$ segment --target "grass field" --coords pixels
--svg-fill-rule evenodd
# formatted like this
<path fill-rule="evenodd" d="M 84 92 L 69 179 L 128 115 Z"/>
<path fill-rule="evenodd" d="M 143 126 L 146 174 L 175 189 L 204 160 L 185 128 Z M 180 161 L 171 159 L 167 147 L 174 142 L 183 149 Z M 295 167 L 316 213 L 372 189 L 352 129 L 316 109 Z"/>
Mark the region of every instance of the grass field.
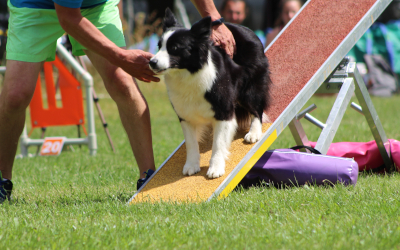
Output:
<path fill-rule="evenodd" d="M 0 205 L 0 249 L 7 249 L 160 249 L 364 249 L 400 249 L 400 175 L 396 173 L 388 175 L 375 175 L 361 174 L 355 187 L 336 186 L 332 187 L 307 186 L 295 188 L 279 189 L 262 187 L 236 190 L 225 199 L 198 204 L 173 204 L 169 203 L 126 205 L 127 201 L 134 194 L 139 173 L 113 102 L 108 98 L 103 98 L 100 103 L 108 123 L 110 132 L 116 148 L 116 154 L 112 153 L 98 117 L 96 115 L 96 125 L 99 147 L 97 156 L 89 157 L 87 147 L 67 149 L 58 157 L 40 157 L 19 159 L 14 162 L 14 203 Z M 169 103 L 164 84 L 140 84 L 150 106 L 156 166 L 159 166 L 183 139 L 179 123 Z M 369 141 L 373 139 L 365 119 L 353 110 L 348 109 L 334 141 Z M 372 98 L 388 137 L 395 139 L 400 139 L 400 121 L 397 110 L 400 97 L 396 96 L 388 99 Z M 307 105 L 314 103 L 319 107 L 312 114 L 324 122 L 334 101 L 333 97 L 313 97 Z M 294 142 L 287 128 L 271 148 L 284 148 L 294 146 Z M 47 136 L 65 135 L 76 138 L 76 128 L 48 128 Z M 319 129 L 302 120 L 310 140 L 317 140 Z M 97 93 L 107 96 L 100 83 L 96 83 Z M 39 137 L 40 131 L 34 131 L 33 137 Z M 36 152 L 36 148 L 30 148 L 31 153 Z"/>

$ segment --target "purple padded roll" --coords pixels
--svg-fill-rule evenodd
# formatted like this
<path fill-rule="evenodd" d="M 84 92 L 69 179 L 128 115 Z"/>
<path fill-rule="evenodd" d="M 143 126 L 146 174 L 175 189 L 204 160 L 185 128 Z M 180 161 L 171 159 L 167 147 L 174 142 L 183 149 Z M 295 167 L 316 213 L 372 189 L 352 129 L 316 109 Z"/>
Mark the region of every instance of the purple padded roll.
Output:
<path fill-rule="evenodd" d="M 258 161 L 240 183 L 244 186 L 258 185 L 262 181 L 269 183 L 280 186 L 280 185 L 299 186 L 307 183 L 319 185 L 326 184 L 335 184 L 339 182 L 345 185 L 355 185 L 358 177 L 358 164 L 353 159 L 347 158 L 330 156 L 318 154 L 303 153 L 290 149 L 278 149 L 265 152 L 263 156 Z"/>

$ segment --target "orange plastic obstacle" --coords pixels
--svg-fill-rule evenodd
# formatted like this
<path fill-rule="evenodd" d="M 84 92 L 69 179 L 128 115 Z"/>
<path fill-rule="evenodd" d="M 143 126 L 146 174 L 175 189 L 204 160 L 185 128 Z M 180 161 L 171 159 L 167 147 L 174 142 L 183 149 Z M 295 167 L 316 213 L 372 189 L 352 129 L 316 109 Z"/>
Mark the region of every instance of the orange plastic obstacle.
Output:
<path fill-rule="evenodd" d="M 93 106 L 93 78 L 61 44 L 57 44 L 57 48 L 58 56 L 62 57 L 65 61 L 61 62 L 58 57 L 52 62 L 48 62 L 44 63 L 44 77 L 39 76 L 34 94 L 30 106 L 30 112 L 32 129 L 28 135 L 26 126 L 20 138 L 21 157 L 29 156 L 28 148 L 31 146 L 42 146 L 46 141 L 44 138 L 45 128 L 52 126 L 63 126 L 67 125 L 78 126 L 78 138 L 64 138 L 64 145 L 88 145 L 90 155 L 96 155 L 97 149 L 97 137 L 95 132 Z M 86 137 L 81 137 L 79 133 L 79 127 L 85 123 L 84 118 L 82 91 L 81 87 L 85 88 L 86 117 L 87 121 L 88 131 L 85 130 L 85 126 L 82 127 Z M 42 134 L 40 139 L 36 139 L 30 138 L 30 135 L 36 127 L 42 127 Z M 70 66 L 80 78 L 83 87 L 70 72 Z M 61 101 L 56 99 L 56 94 L 61 96 Z M 68 64 L 68 68 L 63 66 Z M 45 82 L 42 81 L 43 77 Z"/>
<path fill-rule="evenodd" d="M 69 125 L 80 125 L 84 124 L 84 115 L 83 106 L 81 85 L 65 66 L 57 56 L 54 62 L 45 62 L 44 67 L 45 83 L 46 87 L 48 107 L 45 108 L 43 104 L 40 75 L 38 78 L 36 88 L 32 99 L 30 105 L 31 122 L 32 128 L 42 127 Z M 58 69 L 58 81 L 62 104 L 57 107 L 56 98 L 56 89 L 53 74 L 53 66 Z"/>

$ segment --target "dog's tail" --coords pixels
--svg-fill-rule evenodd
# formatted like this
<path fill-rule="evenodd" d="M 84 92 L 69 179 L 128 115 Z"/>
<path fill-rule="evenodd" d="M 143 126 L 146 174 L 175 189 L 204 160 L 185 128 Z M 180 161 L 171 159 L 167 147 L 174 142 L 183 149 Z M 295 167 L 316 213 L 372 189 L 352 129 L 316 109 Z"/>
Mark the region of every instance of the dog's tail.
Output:
<path fill-rule="evenodd" d="M 235 110 L 235 114 L 239 130 L 240 129 L 246 129 L 250 127 L 251 121 L 251 117 L 249 113 L 245 108 L 238 106 Z"/>
<path fill-rule="evenodd" d="M 250 127 L 251 123 L 252 116 L 251 115 L 247 110 L 242 107 L 238 107 L 235 109 L 235 113 L 238 126 L 239 129 L 247 129 Z M 262 117 L 259 119 L 263 122 L 261 123 L 271 123 L 271 121 L 266 113 L 262 113 Z"/>

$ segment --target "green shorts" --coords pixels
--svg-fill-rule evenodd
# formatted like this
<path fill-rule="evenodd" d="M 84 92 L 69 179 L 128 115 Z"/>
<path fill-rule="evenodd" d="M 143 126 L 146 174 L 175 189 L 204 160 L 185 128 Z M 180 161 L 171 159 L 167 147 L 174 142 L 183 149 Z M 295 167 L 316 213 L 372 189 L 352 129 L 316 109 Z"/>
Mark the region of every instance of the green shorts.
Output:
<path fill-rule="evenodd" d="M 19 8 L 15 7 L 8 1 L 10 12 L 7 46 L 6 47 L 6 59 L 28 62 L 54 61 L 55 57 L 56 45 L 57 40 L 65 33 L 59 23 L 55 9 L 45 9 Z M 92 8 L 81 9 L 82 15 L 95 25 L 104 35 L 118 46 L 121 47 L 125 46 L 125 42 L 118 7 L 119 0 L 110 0 L 103 4 Z M 84 55 L 85 48 L 74 39 L 70 37 L 73 50 L 73 54 L 77 56 Z"/>

